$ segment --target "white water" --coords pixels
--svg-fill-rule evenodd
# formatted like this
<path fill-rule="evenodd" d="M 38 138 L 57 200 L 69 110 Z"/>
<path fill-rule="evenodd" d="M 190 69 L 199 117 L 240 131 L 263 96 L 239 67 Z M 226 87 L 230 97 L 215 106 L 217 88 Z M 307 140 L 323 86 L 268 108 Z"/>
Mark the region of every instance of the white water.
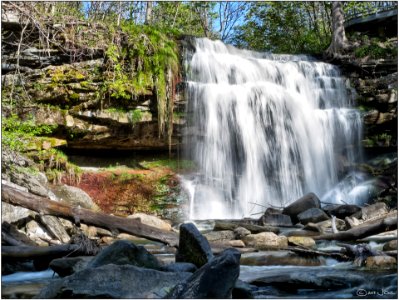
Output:
<path fill-rule="evenodd" d="M 270 206 L 284 206 L 309 192 L 314 192 L 321 197 L 338 183 L 339 162 L 350 164 L 355 161 L 361 134 L 361 120 L 359 112 L 351 108 L 353 100 L 338 69 L 332 65 L 315 61 L 305 56 L 276 55 L 240 50 L 216 41 L 205 39 L 195 39 L 195 53 L 188 53 L 186 61 L 188 89 L 188 122 L 186 143 L 188 154 L 198 165 L 198 173 L 186 178 L 185 182 L 189 187 L 191 196 L 190 219 L 241 218 L 263 210 Z"/>

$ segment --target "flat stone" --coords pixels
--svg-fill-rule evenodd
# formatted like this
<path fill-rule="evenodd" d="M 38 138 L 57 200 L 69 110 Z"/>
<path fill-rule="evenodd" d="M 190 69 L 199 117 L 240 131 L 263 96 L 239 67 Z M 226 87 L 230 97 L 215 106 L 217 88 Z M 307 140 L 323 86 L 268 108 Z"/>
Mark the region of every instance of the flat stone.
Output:
<path fill-rule="evenodd" d="M 288 241 L 286 237 L 284 236 L 278 236 L 275 234 L 271 232 L 262 232 L 262 233 L 247 235 L 243 240 L 246 245 L 246 246 L 253 247 L 260 250 L 277 249 L 286 248 L 288 245 Z"/>
<path fill-rule="evenodd" d="M 233 240 L 235 237 L 235 235 L 233 231 L 229 230 L 226 230 L 222 231 L 213 231 L 204 234 L 205 238 L 210 242 L 212 241 L 216 241 Z"/>
<path fill-rule="evenodd" d="M 291 251 L 284 250 L 272 251 L 274 250 L 268 251 L 262 251 L 242 254 L 240 262 L 241 265 L 256 266 L 270 266 L 283 265 L 306 266 L 319 266 L 324 264 L 324 260 L 322 258 L 314 257 L 304 257 L 297 254 Z"/>
<path fill-rule="evenodd" d="M 12 205 L 8 203 L 2 201 L 1 209 L 2 213 L 2 221 L 5 222 L 12 224 L 24 219 L 30 218 L 34 218 L 37 214 L 37 213 L 31 210 L 18 206 Z"/>
<path fill-rule="evenodd" d="M 48 232 L 60 241 L 65 244 L 69 243 L 70 239 L 70 237 L 66 231 L 64 227 L 57 217 L 49 215 L 41 215 L 40 218 L 41 222 L 43 223 L 46 228 Z"/>

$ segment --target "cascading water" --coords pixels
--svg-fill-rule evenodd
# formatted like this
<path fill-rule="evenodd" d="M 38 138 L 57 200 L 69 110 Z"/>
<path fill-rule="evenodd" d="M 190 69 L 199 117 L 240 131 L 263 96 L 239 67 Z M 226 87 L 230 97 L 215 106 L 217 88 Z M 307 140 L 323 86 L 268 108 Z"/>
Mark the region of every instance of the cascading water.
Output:
<path fill-rule="evenodd" d="M 187 97 L 188 101 L 187 110 L 188 121 L 185 144 L 188 155 L 197 163 L 198 172 L 184 179 L 190 190 L 190 219 L 241 218 L 261 211 L 270 206 L 284 206 L 311 191 L 321 196 L 338 183 L 339 166 L 353 163 L 358 157 L 361 132 L 361 120 L 359 112 L 352 108 L 352 96 L 337 68 L 332 65 L 315 61 L 308 56 L 276 55 L 240 50 L 217 41 L 206 39 L 194 39 L 195 51 L 186 54 Z"/>

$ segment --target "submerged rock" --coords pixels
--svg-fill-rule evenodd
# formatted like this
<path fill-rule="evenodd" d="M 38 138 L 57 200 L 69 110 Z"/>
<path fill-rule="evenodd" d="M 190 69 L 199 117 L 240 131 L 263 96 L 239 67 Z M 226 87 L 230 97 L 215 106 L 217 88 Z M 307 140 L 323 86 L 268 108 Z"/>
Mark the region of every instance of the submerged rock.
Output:
<path fill-rule="evenodd" d="M 247 235 L 249 236 L 244 237 L 243 241 L 247 246 L 257 248 L 255 249 L 263 250 L 276 249 L 285 248 L 288 246 L 288 242 L 286 237 L 284 236 L 278 236 L 275 234 L 271 232 L 262 232 L 262 233 Z"/>
<path fill-rule="evenodd" d="M 318 208 L 311 208 L 297 215 L 298 220 L 304 225 L 310 222 L 315 223 L 327 220 L 329 219 L 328 215 L 322 210 Z"/>
<path fill-rule="evenodd" d="M 41 291 L 37 297 L 42 299 L 57 298 L 159 298 L 165 295 L 165 290 L 170 289 L 193 274 L 185 272 L 163 272 L 155 270 L 142 268 L 130 265 L 118 265 L 110 264 L 101 267 L 85 269 L 69 276 L 51 283 Z"/>
<path fill-rule="evenodd" d="M 180 226 L 179 247 L 176 256 L 176 262 L 187 262 L 192 263 L 198 267 L 201 267 L 211 260 L 213 256 L 211 248 L 206 238 L 200 233 L 195 225 L 191 223 L 187 223 Z"/>
<path fill-rule="evenodd" d="M 321 206 L 319 198 L 313 193 L 310 193 L 292 203 L 288 206 L 284 208 L 282 213 L 286 215 L 289 215 L 294 223 L 298 222 L 297 215 L 311 208 L 320 208 Z"/>
<path fill-rule="evenodd" d="M 201 298 L 206 299 L 231 298 L 233 289 L 239 276 L 240 266 L 240 252 L 231 248 L 224 251 L 218 256 L 213 259 L 198 270 L 189 278 L 184 282 L 175 286 L 171 292 L 167 296 L 167 298 L 185 299 L 188 298 Z"/>
<path fill-rule="evenodd" d="M 88 264 L 88 268 L 97 268 L 97 267 L 109 264 L 124 265 L 131 265 L 153 269 L 159 270 L 161 267 L 156 257 L 150 253 L 142 246 L 137 246 L 133 243 L 129 241 L 123 240 L 119 240 L 114 243 L 103 250 Z"/>

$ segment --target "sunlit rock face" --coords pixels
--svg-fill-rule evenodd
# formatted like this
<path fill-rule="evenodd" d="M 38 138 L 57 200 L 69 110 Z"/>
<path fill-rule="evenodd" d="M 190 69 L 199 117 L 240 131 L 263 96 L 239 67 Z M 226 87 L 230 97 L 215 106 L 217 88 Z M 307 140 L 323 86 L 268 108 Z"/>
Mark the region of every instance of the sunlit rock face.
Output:
<path fill-rule="evenodd" d="M 361 132 L 361 118 L 359 112 L 352 108 L 354 95 L 347 86 L 337 67 L 302 55 L 277 55 L 240 50 L 217 41 L 206 39 L 194 39 L 194 50 L 186 53 L 187 104 L 186 153 L 198 164 L 198 172 L 186 177 L 185 181 L 191 195 L 190 217 L 195 219 L 216 218 L 239 218 L 263 211 L 265 207 L 286 205 L 309 192 L 313 192 L 321 197 L 337 184 L 343 169 L 359 159 Z"/>

